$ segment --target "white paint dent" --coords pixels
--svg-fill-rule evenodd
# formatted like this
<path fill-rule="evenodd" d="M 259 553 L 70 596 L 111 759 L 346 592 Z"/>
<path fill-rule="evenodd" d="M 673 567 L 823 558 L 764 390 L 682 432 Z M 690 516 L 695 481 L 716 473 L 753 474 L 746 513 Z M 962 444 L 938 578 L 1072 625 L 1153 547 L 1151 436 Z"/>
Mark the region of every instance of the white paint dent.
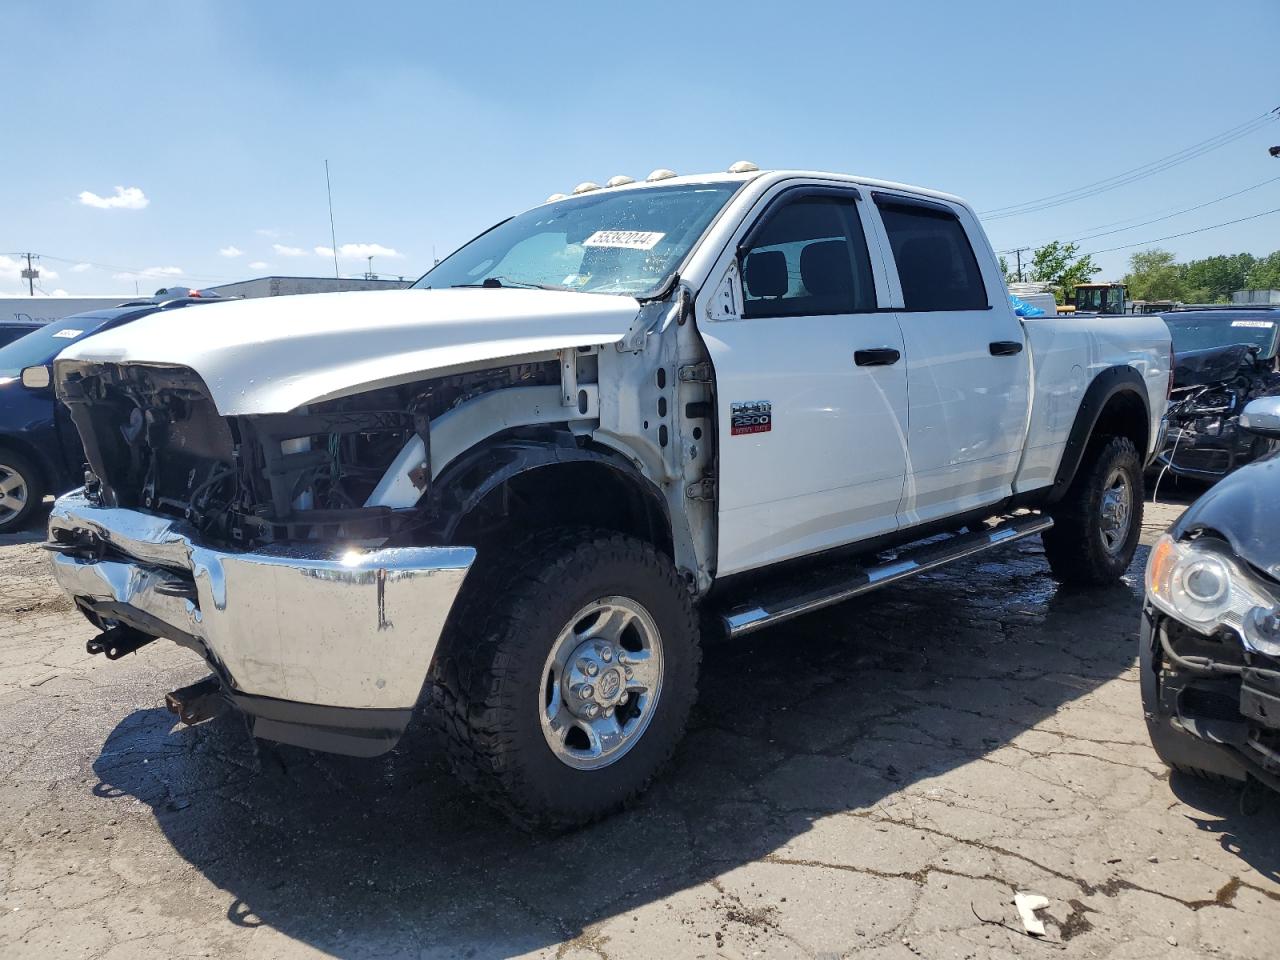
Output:
<path fill-rule="evenodd" d="M 201 310 L 161 312 L 75 343 L 58 359 L 186 366 L 202 377 L 221 416 L 288 412 L 306 404 L 418 379 L 445 375 L 471 365 L 582 346 L 609 345 L 622 339 L 640 311 L 639 303 L 631 297 L 575 292 L 501 288 L 479 289 L 363 291 L 248 300 L 205 305 Z"/>

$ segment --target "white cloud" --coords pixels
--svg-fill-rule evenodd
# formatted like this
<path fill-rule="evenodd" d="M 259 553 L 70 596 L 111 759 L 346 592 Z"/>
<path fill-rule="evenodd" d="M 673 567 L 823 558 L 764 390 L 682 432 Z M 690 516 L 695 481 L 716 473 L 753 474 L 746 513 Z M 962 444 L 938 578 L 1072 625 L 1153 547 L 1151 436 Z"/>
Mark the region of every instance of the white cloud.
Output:
<path fill-rule="evenodd" d="M 344 243 L 338 249 L 338 253 L 341 258 L 348 259 L 364 259 L 371 256 L 396 259 L 400 259 L 405 256 L 394 249 L 375 243 Z M 317 255 L 327 257 L 333 257 L 333 248 L 318 245 L 314 250 Z"/>
<path fill-rule="evenodd" d="M 280 230 L 272 228 L 259 228 L 254 231 L 257 235 L 272 239 L 278 239 L 282 236 L 282 232 Z"/>
<path fill-rule="evenodd" d="M 50 296 L 57 297 L 65 297 L 69 296 L 68 292 L 64 289 L 58 288 L 51 292 Z"/>
<path fill-rule="evenodd" d="M 114 195 L 106 197 L 100 196 L 90 191 L 83 191 L 77 196 L 81 204 L 101 209 L 142 209 L 149 205 L 149 200 L 140 188 L 116 186 Z"/>
<path fill-rule="evenodd" d="M 293 257 L 305 256 L 307 252 L 303 249 L 298 247 L 288 246 L 277 243 L 272 245 L 275 252 L 280 256 Z"/>
<path fill-rule="evenodd" d="M 24 288 L 28 282 L 20 275 L 26 267 L 26 259 L 0 255 L 0 281 L 18 281 Z M 56 280 L 59 276 L 57 271 L 41 266 L 38 260 L 33 264 L 40 272 L 40 276 L 36 280 L 36 284 L 48 280 Z"/>
<path fill-rule="evenodd" d="M 125 272 L 113 274 L 113 279 L 122 280 L 127 280 L 147 278 L 160 278 L 181 276 L 185 273 L 182 268 L 174 266 L 153 266 L 134 272 Z"/>
<path fill-rule="evenodd" d="M 270 266 L 267 262 L 258 260 L 248 263 L 248 267 L 255 270 L 265 269 Z"/>
<path fill-rule="evenodd" d="M 72 267 L 72 272 L 79 273 L 83 273 L 92 269 L 92 265 L 88 263 L 79 263 Z"/>
<path fill-rule="evenodd" d="M 218 252 L 220 256 L 228 258 L 235 258 L 243 255 L 244 251 L 232 245 L 228 245 L 227 247 L 220 248 Z"/>

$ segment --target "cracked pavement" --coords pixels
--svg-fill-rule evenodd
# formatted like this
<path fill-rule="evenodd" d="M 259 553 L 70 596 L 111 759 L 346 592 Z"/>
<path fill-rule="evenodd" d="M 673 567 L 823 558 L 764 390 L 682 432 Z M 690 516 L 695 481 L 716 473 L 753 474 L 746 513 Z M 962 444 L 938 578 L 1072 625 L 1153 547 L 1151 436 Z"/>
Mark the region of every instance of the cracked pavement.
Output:
<path fill-rule="evenodd" d="M 700 701 L 675 764 L 631 810 L 591 828 L 559 838 L 525 836 L 469 796 L 444 770 L 428 731 L 416 725 L 394 753 L 374 760 L 340 758 L 251 740 L 234 713 L 193 728 L 175 727 L 162 695 L 207 673 L 192 655 L 162 641 L 114 664 L 84 652 L 93 630 L 52 585 L 37 531 L 0 538 L 0 951 L 5 958 L 248 957 L 545 958 L 749 957 L 999 958 L 1021 956 L 1258 958 L 1273 954 L 1280 935 L 1280 802 L 1271 796 L 1169 774 L 1148 746 L 1136 674 L 1136 632 L 1145 549 L 1182 508 L 1149 505 L 1143 545 L 1124 586 L 1076 594 L 1052 583 L 1036 540 L 705 652 Z M 1024 936 L 1011 900 L 1017 890 L 1049 897 L 1043 941 Z"/>

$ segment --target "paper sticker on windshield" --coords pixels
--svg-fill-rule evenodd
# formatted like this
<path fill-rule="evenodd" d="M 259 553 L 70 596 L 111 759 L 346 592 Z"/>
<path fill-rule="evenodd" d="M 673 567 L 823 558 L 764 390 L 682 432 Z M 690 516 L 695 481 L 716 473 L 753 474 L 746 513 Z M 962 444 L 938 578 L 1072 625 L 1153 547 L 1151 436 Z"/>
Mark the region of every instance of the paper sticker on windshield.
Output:
<path fill-rule="evenodd" d="M 85 331 L 78 329 L 72 329 L 68 328 L 55 332 L 52 336 L 55 338 L 63 338 L 72 339 L 80 336 Z"/>
<path fill-rule="evenodd" d="M 1272 321 L 1257 320 L 1237 320 L 1232 322 L 1232 327 L 1239 327 L 1269 329 L 1275 325 Z"/>
<path fill-rule="evenodd" d="M 746 401 L 744 402 L 731 402 L 731 435 L 733 436 L 771 432 L 771 401 Z"/>
<path fill-rule="evenodd" d="M 587 247 L 601 247 L 651 250 L 666 234 L 659 232 L 608 230 L 601 230 L 594 233 L 582 243 Z"/>

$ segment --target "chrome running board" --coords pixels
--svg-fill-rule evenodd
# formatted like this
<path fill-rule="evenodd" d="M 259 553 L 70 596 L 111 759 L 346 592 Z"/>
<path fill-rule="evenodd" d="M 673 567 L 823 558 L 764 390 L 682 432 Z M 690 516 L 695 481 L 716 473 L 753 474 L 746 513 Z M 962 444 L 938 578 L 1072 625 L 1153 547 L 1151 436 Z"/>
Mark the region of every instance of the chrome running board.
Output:
<path fill-rule="evenodd" d="M 793 579 L 793 589 L 777 589 L 751 603 L 733 608 L 722 617 L 728 636 L 735 638 L 831 606 L 876 589 L 1045 531 L 1053 526 L 1053 518 L 1034 514 L 1015 517 L 977 532 L 952 536 L 940 541 L 933 541 L 897 554 L 893 559 L 871 567 L 837 565 L 834 569 L 814 571 Z M 827 581 L 815 588 L 814 580 Z"/>

